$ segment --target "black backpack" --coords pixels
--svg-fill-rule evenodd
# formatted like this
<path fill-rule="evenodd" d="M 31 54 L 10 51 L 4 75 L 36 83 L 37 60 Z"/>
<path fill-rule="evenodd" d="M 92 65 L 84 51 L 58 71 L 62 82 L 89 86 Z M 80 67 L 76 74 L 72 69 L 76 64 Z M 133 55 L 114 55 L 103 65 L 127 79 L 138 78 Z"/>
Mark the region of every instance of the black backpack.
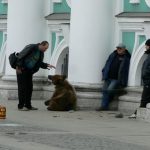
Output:
<path fill-rule="evenodd" d="M 14 52 L 9 55 L 9 60 L 10 66 L 14 69 L 16 69 L 17 58 L 18 60 L 17 56 L 19 53 Z"/>
<path fill-rule="evenodd" d="M 16 69 L 16 66 L 18 58 L 19 53 L 14 52 L 9 55 L 9 60 L 10 66 L 14 69 Z M 28 52 L 22 59 L 24 59 L 30 55 L 34 50 L 34 47 L 38 44 L 32 44 L 28 45 L 24 48 L 29 48 L 32 50 Z"/>

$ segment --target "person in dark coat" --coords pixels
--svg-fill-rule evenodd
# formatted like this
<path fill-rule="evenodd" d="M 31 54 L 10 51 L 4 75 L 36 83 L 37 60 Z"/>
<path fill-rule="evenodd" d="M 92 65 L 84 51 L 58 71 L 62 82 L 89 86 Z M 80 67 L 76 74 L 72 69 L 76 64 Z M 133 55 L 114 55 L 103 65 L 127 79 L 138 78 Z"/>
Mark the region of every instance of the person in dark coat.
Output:
<path fill-rule="evenodd" d="M 149 39 L 145 42 L 145 46 L 146 50 L 145 53 L 147 56 L 147 57 L 144 62 L 142 67 L 141 74 L 142 79 L 143 83 L 143 91 L 141 96 L 140 107 L 142 108 L 146 108 L 146 106 L 149 102 L 150 104 L 150 39 Z M 130 116 L 128 117 L 131 118 L 136 118 L 137 110 L 135 110 L 135 112 Z"/>
<path fill-rule="evenodd" d="M 124 44 L 120 43 L 116 48 L 116 50 L 111 53 L 108 58 L 103 69 L 102 70 L 102 80 L 104 80 L 104 83 L 102 91 L 103 96 L 102 97 L 102 101 L 101 106 L 97 109 L 95 110 L 99 111 L 104 110 L 109 110 L 109 104 L 110 102 L 113 98 L 115 94 L 116 89 L 122 87 L 122 88 L 127 86 L 128 79 L 128 75 L 129 69 L 130 59 L 131 55 L 130 54 L 126 48 L 126 47 Z"/>
<path fill-rule="evenodd" d="M 33 74 L 36 73 L 39 69 L 40 68 L 46 69 L 49 68 L 55 68 L 54 66 L 43 62 L 44 56 L 44 52 L 48 49 L 49 45 L 50 44 L 46 41 L 43 41 L 43 42 L 36 44 L 32 44 L 25 46 L 25 48 L 18 54 L 18 58 L 16 68 L 17 79 L 18 89 L 18 97 L 19 99 L 18 110 L 37 110 L 37 108 L 33 107 L 31 103 L 31 100 L 33 88 L 33 80 L 32 82 Z"/>

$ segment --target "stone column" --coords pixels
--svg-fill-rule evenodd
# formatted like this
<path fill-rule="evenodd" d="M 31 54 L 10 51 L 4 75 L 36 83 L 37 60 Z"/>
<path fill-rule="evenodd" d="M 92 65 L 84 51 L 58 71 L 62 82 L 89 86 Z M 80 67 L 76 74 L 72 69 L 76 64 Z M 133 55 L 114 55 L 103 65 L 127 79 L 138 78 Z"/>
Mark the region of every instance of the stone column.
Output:
<path fill-rule="evenodd" d="M 44 40 L 46 40 L 46 22 L 44 18 L 45 14 L 44 13 L 45 5 L 45 1 L 41 0 L 10 0 L 8 6 L 8 22 L 7 41 L 6 68 L 5 75 L 7 76 L 11 75 L 15 75 L 15 70 L 12 69 L 9 64 L 8 59 L 9 54 L 13 52 L 14 51 L 18 51 L 22 50 L 25 46 L 25 45 L 33 43 L 38 43 Z"/>
<path fill-rule="evenodd" d="M 73 0 L 71 3 L 71 14 L 70 37 L 70 42 L 69 61 L 68 78 L 71 82 L 87 84 L 96 84 L 101 82 L 101 71 L 108 56 L 112 50 L 111 48 L 112 36 L 112 26 L 113 8 L 113 4 L 112 6 L 113 1 L 107 0 L 94 0 L 89 1 L 85 0 Z"/>

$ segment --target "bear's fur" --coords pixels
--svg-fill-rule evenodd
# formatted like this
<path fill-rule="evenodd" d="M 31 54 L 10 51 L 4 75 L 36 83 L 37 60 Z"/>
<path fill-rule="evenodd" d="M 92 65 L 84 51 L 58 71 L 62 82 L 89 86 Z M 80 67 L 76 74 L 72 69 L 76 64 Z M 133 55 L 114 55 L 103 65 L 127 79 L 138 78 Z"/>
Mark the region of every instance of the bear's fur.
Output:
<path fill-rule="evenodd" d="M 53 111 L 63 111 L 76 110 L 76 105 L 77 99 L 76 95 L 75 90 L 71 84 L 66 80 L 66 76 L 64 75 L 50 75 L 49 74 L 48 79 L 50 79 L 55 86 L 55 90 L 50 100 L 45 101 L 45 105 L 48 106 L 47 109 Z"/>

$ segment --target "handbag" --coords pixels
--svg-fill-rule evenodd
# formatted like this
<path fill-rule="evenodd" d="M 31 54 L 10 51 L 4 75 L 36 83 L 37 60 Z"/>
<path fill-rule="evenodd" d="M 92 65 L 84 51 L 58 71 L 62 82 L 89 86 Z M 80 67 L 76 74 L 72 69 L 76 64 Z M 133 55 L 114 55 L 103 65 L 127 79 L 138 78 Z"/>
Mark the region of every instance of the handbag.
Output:
<path fill-rule="evenodd" d="M 17 58 L 18 53 L 14 52 L 9 55 L 9 60 L 10 66 L 14 69 L 16 69 L 16 65 L 18 57 Z"/>

